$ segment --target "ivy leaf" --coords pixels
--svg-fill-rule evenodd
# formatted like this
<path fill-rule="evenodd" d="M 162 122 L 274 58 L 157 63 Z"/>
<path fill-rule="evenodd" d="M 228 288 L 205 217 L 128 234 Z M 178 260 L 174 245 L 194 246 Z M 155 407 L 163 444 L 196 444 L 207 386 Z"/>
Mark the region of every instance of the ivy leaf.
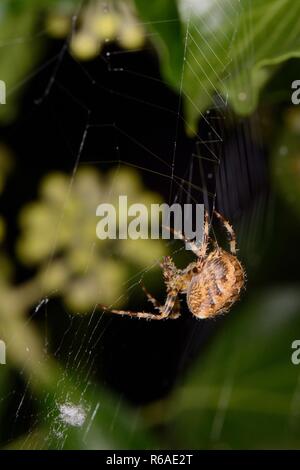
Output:
<path fill-rule="evenodd" d="M 178 4 L 182 26 L 182 35 L 178 33 L 180 26 L 173 24 L 166 30 L 161 30 L 163 24 L 173 18 L 175 13 L 171 13 L 175 2 L 167 2 L 169 8 L 159 9 L 157 1 L 151 2 L 137 0 L 137 5 L 141 14 L 147 17 L 163 43 L 166 51 L 162 56 L 162 70 L 165 77 L 178 90 L 182 93 L 187 129 L 190 133 L 196 132 L 198 119 L 209 107 L 225 107 L 229 102 L 237 114 L 244 115 L 252 113 L 257 106 L 260 92 L 270 78 L 282 63 L 291 58 L 300 58 L 300 38 L 299 31 L 300 3 L 293 0 L 221 0 L 198 1 L 194 0 L 178 0 Z M 174 59 L 166 69 L 164 62 L 166 56 Z M 183 42 L 183 51 L 177 42 Z M 155 22 L 159 17 L 160 23 Z"/>
<path fill-rule="evenodd" d="M 176 2 L 175 0 L 150 0 L 135 0 L 137 9 L 140 15 L 150 29 L 154 32 L 153 41 L 156 46 L 160 57 L 160 61 L 162 72 L 169 85 L 179 91 L 181 84 L 182 66 L 184 54 L 184 45 L 182 33 L 182 27 Z"/>
<path fill-rule="evenodd" d="M 262 293 L 246 303 L 244 307 L 235 308 L 216 337 L 194 367 L 182 388 L 175 393 L 167 413 L 168 418 L 167 433 L 169 446 L 184 448 L 281 448 L 294 447 L 298 446 L 300 435 L 299 415 L 300 411 L 299 389 L 299 368 L 291 362 L 293 340 L 300 338 L 300 301 L 299 286 L 291 286 L 285 288 L 281 286 Z"/>
<path fill-rule="evenodd" d="M 249 0 L 243 0 L 242 9 L 238 23 L 238 29 L 233 44 L 231 56 L 232 60 L 229 70 L 230 77 L 226 81 L 229 101 L 237 113 L 244 115 L 252 113 L 257 105 L 260 91 L 269 79 L 277 69 L 279 65 L 291 58 L 300 58 L 300 40 L 299 29 L 300 3 L 289 0 L 257 0 L 253 2 Z"/>

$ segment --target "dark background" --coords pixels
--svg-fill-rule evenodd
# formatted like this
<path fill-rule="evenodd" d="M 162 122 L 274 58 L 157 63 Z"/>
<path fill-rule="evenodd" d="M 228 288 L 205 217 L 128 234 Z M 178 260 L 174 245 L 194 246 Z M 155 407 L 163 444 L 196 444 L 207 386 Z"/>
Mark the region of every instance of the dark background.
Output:
<path fill-rule="evenodd" d="M 214 203 L 227 216 L 237 222 L 244 211 L 251 218 L 251 211 L 258 198 L 262 198 L 268 208 L 269 182 L 266 175 L 267 159 L 262 144 L 252 142 L 250 122 L 243 120 L 236 121 L 225 109 L 212 110 L 209 118 L 220 117 L 220 128 L 224 139 L 224 143 L 204 144 L 200 142 L 210 140 L 209 127 L 203 120 L 199 123 L 199 136 L 190 139 L 185 133 L 180 98 L 163 83 L 159 74 L 158 63 L 155 53 L 148 44 L 143 52 L 125 53 L 112 46 L 93 62 L 80 64 L 65 52 L 58 64 L 52 63 L 32 79 L 24 96 L 18 120 L 4 130 L 4 137 L 18 157 L 16 170 L 6 190 L 4 212 L 10 222 L 9 250 L 14 257 L 13 247 L 18 231 L 15 215 L 24 203 L 36 198 L 39 179 L 52 169 L 72 173 L 86 127 L 91 124 L 80 158 L 80 165 L 91 165 L 105 172 L 118 163 L 137 166 L 146 186 L 160 193 L 166 201 L 189 202 L 188 197 L 199 203 L 204 202 L 211 212 Z M 47 315 L 54 319 L 50 324 L 51 349 L 55 352 L 61 342 L 62 335 L 69 329 L 60 357 L 64 362 L 69 349 L 84 348 L 80 331 L 87 331 L 86 340 L 93 334 L 97 337 L 101 334 L 101 341 L 95 341 L 94 352 L 98 365 L 96 372 L 108 386 L 112 386 L 131 402 L 141 404 L 164 396 L 182 376 L 193 359 L 203 349 L 216 328 L 222 328 L 222 321 L 206 323 L 192 318 L 183 303 L 185 315 L 175 322 L 142 322 L 126 318 L 103 318 L 100 325 L 96 317 L 89 325 L 89 319 L 69 317 L 57 300 L 47 306 Z M 176 146 L 174 174 L 191 181 L 197 188 L 189 187 L 189 197 L 170 178 L 175 140 Z M 209 154 L 209 147 L 221 157 L 221 164 L 192 156 Z M 53 42 L 48 51 L 49 60 L 62 50 L 63 43 Z M 128 306 L 133 310 L 149 308 L 133 295 Z M 18 281 L 25 279 L 30 272 L 19 265 Z M 41 311 L 33 320 L 42 325 L 45 320 L 45 311 Z M 168 168 L 146 150 L 148 149 L 168 163 Z M 217 192 L 218 200 L 208 196 L 208 192 Z M 159 295 L 163 299 L 164 293 L 162 289 Z"/>

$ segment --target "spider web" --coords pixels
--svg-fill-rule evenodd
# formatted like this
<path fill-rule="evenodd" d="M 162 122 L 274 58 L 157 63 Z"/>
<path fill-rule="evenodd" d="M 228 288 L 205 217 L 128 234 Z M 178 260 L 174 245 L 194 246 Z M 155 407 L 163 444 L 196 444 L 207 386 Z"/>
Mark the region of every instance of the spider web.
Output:
<path fill-rule="evenodd" d="M 257 162 L 250 160 L 258 154 L 253 148 L 253 135 L 259 136 L 258 123 L 243 123 L 241 132 L 229 136 L 228 130 L 234 121 L 228 105 L 227 98 L 216 90 L 212 105 L 205 113 L 200 113 L 201 122 L 196 136 L 187 143 L 184 137 L 185 118 L 183 112 L 183 100 L 189 100 L 197 108 L 196 103 L 187 95 L 184 85 L 184 73 L 187 66 L 196 76 L 201 77 L 202 69 L 196 58 L 188 54 L 192 43 L 200 45 L 205 40 L 200 31 L 196 32 L 189 16 L 186 25 L 181 87 L 174 107 L 148 100 L 148 83 L 158 87 L 165 87 L 163 80 L 151 71 L 145 73 L 132 65 L 131 56 L 140 52 L 106 48 L 99 59 L 104 63 L 115 86 L 99 81 L 87 66 L 70 57 L 67 42 L 63 44 L 59 53 L 42 64 L 34 73 L 27 77 L 26 84 L 41 73 L 48 75 L 46 83 L 32 105 L 36 113 L 43 105 L 51 106 L 54 92 L 58 90 L 65 99 L 53 111 L 59 120 L 60 111 L 69 104 L 78 109 L 78 140 L 74 156 L 69 191 L 67 198 L 71 198 L 71 191 L 78 169 L 84 166 L 100 169 L 115 168 L 116 175 L 119 167 L 126 166 L 136 169 L 146 180 L 149 175 L 155 175 L 165 189 L 169 203 L 204 203 L 211 213 L 216 204 L 219 210 L 231 219 L 239 216 L 255 192 L 252 183 Z M 101 410 L 101 399 L 91 409 L 87 393 L 96 390 L 93 381 L 97 368 L 98 350 L 102 343 L 106 346 L 108 339 L 103 343 L 107 330 L 111 331 L 114 319 L 100 312 L 96 304 L 90 316 L 75 317 L 67 311 L 65 332 L 59 340 L 57 350 L 48 353 L 64 361 L 64 372 L 55 392 L 56 411 L 52 409 L 46 395 L 45 402 L 49 419 L 58 414 L 51 428 L 44 437 L 44 448 L 64 448 L 69 426 L 80 428 L 86 438 L 89 434 L 95 417 Z M 166 120 L 171 122 L 164 154 L 159 152 L 143 130 L 143 120 L 135 132 L 124 127 L 114 108 L 117 99 L 121 99 L 140 113 L 156 112 L 164 115 Z M 21 447 L 35 449 L 41 445 L 35 435 L 35 429 L 45 422 L 40 413 L 29 411 L 25 406 L 27 401 L 36 402 L 31 386 L 32 379 L 24 369 L 21 376 L 26 388 L 20 393 L 15 389 L 0 401 L 10 401 L 15 394 L 14 424 L 11 431 L 11 441 L 15 437 L 14 432 L 20 421 L 30 418 L 31 426 Z M 96 106 L 87 104 L 83 97 L 83 90 L 76 90 L 61 81 L 61 70 L 67 61 L 72 61 L 77 74 L 85 78 L 87 88 L 94 90 L 95 102 L 100 92 L 110 97 L 112 105 L 104 111 L 107 121 L 100 120 L 95 111 Z M 174 374 L 176 380 L 186 366 L 187 359 L 198 351 L 199 344 L 213 326 L 206 326 L 190 318 L 183 332 L 184 337 Z M 250 216 L 241 221 L 239 241 L 255 246 L 257 241 L 256 230 L 265 212 L 265 197 L 255 201 Z M 27 321 L 33 322 L 42 315 L 44 320 L 44 345 L 47 354 L 49 346 L 49 307 L 55 300 L 43 297 Z M 124 297 L 128 298 L 139 289 L 141 278 L 159 264 L 159 259 L 127 279 Z M 223 400 L 216 415 L 211 433 L 213 441 L 220 435 L 226 411 Z M 122 88 L 123 76 L 131 76 L 140 83 L 138 90 L 132 95 Z M 80 392 L 80 400 L 75 404 L 67 400 L 70 376 Z M 107 160 L 98 156 L 94 145 L 98 140 L 98 150 L 103 145 L 112 148 L 116 158 Z M 113 434 L 118 421 L 118 415 L 125 399 L 121 390 L 114 416 L 107 433 Z M 185 249 L 170 241 L 165 244 L 176 261 L 176 255 Z M 136 406 L 136 420 L 132 422 L 132 434 L 128 439 L 128 446 L 138 424 L 140 409 Z M 167 322 L 161 327 L 165 333 L 173 330 L 174 339 L 179 338 L 174 333 L 176 327 Z M 140 162 L 130 156 L 131 145 L 141 152 Z M 149 324 L 133 326 L 140 335 Z M 239 12 L 235 12 L 235 30 L 232 41 L 237 29 Z M 15 38 L 16 44 L 29 38 Z M 245 53 L 253 54 L 250 44 Z M 220 1 L 220 14 L 224 13 Z M 151 40 L 154 33 L 147 33 Z M 74 26 L 77 18 L 75 14 L 73 21 Z M 229 77 L 224 74 L 224 83 Z M 142 23 L 146 28 L 150 25 Z"/>

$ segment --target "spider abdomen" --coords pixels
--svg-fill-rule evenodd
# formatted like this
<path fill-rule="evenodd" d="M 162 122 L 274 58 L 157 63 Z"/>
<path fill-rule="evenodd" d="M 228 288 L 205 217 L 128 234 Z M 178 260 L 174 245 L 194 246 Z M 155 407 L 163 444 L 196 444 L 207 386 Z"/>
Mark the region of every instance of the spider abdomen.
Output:
<path fill-rule="evenodd" d="M 244 286 L 245 276 L 243 268 L 236 256 L 221 249 L 218 249 L 209 254 L 202 267 L 201 271 L 192 278 L 187 293 L 187 302 L 191 313 L 199 318 L 210 318 L 220 314 L 226 312 L 239 297 L 241 290 Z"/>

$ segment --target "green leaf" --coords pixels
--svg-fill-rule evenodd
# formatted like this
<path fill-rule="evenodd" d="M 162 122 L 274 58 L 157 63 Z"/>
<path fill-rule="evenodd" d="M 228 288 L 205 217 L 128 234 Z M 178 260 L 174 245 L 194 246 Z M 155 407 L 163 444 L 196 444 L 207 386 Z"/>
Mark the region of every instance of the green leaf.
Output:
<path fill-rule="evenodd" d="M 300 431 L 299 417 L 300 411 L 300 387 L 299 382 L 300 366 L 293 365 L 291 358 L 293 350 L 291 346 L 293 341 L 300 338 L 300 293 L 299 286 L 272 288 L 267 293 L 262 293 L 230 313 L 224 324 L 222 329 L 211 343 L 207 352 L 202 355 L 186 380 L 184 386 L 175 393 L 167 412 L 168 421 L 167 426 L 168 446 L 184 448 L 276 448 L 299 447 Z"/>
<path fill-rule="evenodd" d="M 37 23 L 38 14 L 35 9 L 28 8 L 24 11 L 16 13 L 9 13 L 4 11 L 3 15 L 0 14 L 0 80 L 4 81 L 6 85 L 6 104 L 0 105 L 0 121 L 5 122 L 11 121 L 14 117 L 16 112 L 20 91 L 30 78 L 32 73 L 33 66 L 37 61 L 39 54 L 42 38 L 36 36 L 35 28 Z"/>
<path fill-rule="evenodd" d="M 181 82 L 183 58 L 184 56 L 184 48 L 181 24 L 176 2 L 175 0 L 135 0 L 138 11 L 143 20 L 147 23 L 146 26 L 154 33 L 153 37 L 153 41 L 156 45 L 160 57 L 160 61 L 163 75 L 170 85 L 179 91 Z"/>
<path fill-rule="evenodd" d="M 292 0 L 214 0 L 197 1 L 178 0 L 182 23 L 182 36 L 179 32 L 179 24 L 167 22 L 175 15 L 171 11 L 174 6 L 174 2 L 150 2 L 143 0 L 136 1 L 140 14 L 148 19 L 164 45 L 162 57 L 162 65 L 165 78 L 174 86 L 182 93 L 187 129 L 190 133 L 196 132 L 198 119 L 210 106 L 225 107 L 228 101 L 237 113 L 243 115 L 250 114 L 256 108 L 261 90 L 280 64 L 293 57 L 300 57 L 300 37 L 299 32 L 300 2 Z M 161 21 L 156 23 L 157 18 Z M 168 66 L 163 62 L 167 61 Z"/>
<path fill-rule="evenodd" d="M 186 25 L 186 35 L 184 73 L 182 89 L 184 100 L 187 129 L 190 133 L 196 132 L 198 119 L 212 104 L 216 107 L 226 107 L 227 100 L 226 93 L 221 93 L 220 89 L 224 86 L 225 79 L 228 75 L 231 62 L 231 51 L 235 30 L 238 22 L 239 0 L 224 0 L 221 5 L 219 1 L 213 0 L 204 3 L 190 2 L 183 0 L 181 10 L 183 19 Z"/>
<path fill-rule="evenodd" d="M 26 9 L 27 10 L 33 8 L 38 8 L 41 10 L 44 8 L 48 8 L 59 7 L 57 8 L 68 6 L 72 7 L 80 4 L 80 0 L 2 0 L 2 7 L 11 12 L 20 12 Z"/>
<path fill-rule="evenodd" d="M 280 64 L 293 57 L 300 57 L 300 40 L 299 29 L 300 3 L 289 0 L 257 0 L 253 1 L 244 0 L 240 17 L 238 21 L 238 28 L 232 50 L 232 64 L 229 71 L 231 77 L 226 82 L 229 100 L 237 113 L 245 115 L 253 112 L 257 105 L 260 91 L 265 84 Z"/>

